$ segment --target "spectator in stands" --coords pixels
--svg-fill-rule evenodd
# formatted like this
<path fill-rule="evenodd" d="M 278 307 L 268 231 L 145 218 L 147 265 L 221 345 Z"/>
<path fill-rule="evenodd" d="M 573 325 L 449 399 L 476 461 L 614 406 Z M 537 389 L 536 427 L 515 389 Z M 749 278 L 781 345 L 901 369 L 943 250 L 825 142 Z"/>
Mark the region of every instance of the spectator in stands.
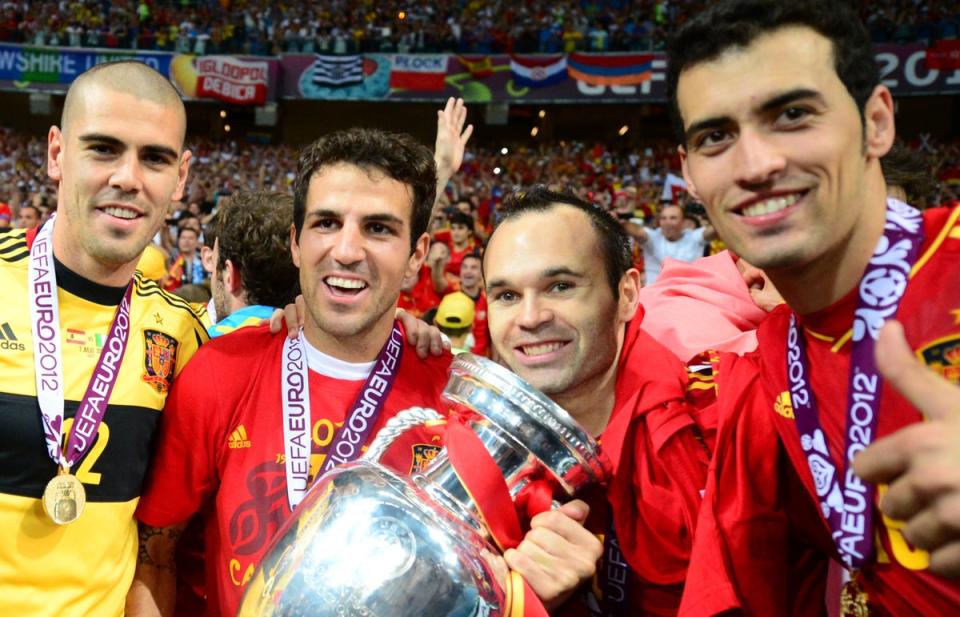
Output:
<path fill-rule="evenodd" d="M 472 216 L 457 210 L 449 216 L 450 226 L 449 230 L 441 230 L 434 233 L 433 238 L 435 242 L 440 242 L 446 245 L 449 251 L 449 258 L 445 266 L 445 272 L 453 277 L 459 277 L 460 265 L 465 255 L 478 249 L 478 243 L 474 235 L 474 220 Z"/>
<path fill-rule="evenodd" d="M 196 227 L 188 224 L 180 229 L 177 240 L 178 255 L 171 266 L 163 286 L 169 291 L 177 290 L 181 285 L 202 283 L 207 277 L 198 249 L 199 241 L 198 222 Z"/>
<path fill-rule="evenodd" d="M 11 227 L 12 215 L 11 209 L 8 204 L 4 203 L 0 203 L 0 229 L 7 228 Z"/>
<path fill-rule="evenodd" d="M 445 295 L 437 309 L 434 319 L 434 324 L 446 335 L 451 339 L 451 350 L 454 355 L 471 351 L 468 340 L 474 323 L 475 313 L 474 301 L 463 292 L 455 292 Z"/>
<path fill-rule="evenodd" d="M 482 259 L 478 251 L 466 255 L 461 262 L 459 286 L 459 290 L 474 302 L 474 315 L 472 331 L 473 339 L 470 351 L 475 354 L 485 356 L 489 355 L 489 334 L 487 322 L 487 301 L 482 272 Z"/>
<path fill-rule="evenodd" d="M 293 222 L 293 200 L 288 194 L 260 192 L 254 193 L 238 192 L 218 211 L 212 258 L 215 268 L 211 276 L 211 291 L 218 321 L 208 329 L 211 339 L 245 326 L 259 324 L 262 319 L 269 319 L 274 309 L 292 303 L 298 292 L 298 272 L 290 257 L 290 229 Z"/>
<path fill-rule="evenodd" d="M 20 209 L 17 227 L 21 228 L 30 229 L 36 228 L 41 224 L 42 214 L 40 209 L 32 204 L 24 204 Z"/>
<path fill-rule="evenodd" d="M 717 236 L 712 226 L 708 225 L 692 229 L 686 229 L 684 225 L 685 215 L 683 209 L 677 205 L 670 204 L 662 208 L 659 215 L 659 227 L 654 229 L 635 223 L 627 223 L 627 230 L 643 247 L 645 274 L 645 286 L 655 282 L 662 268 L 663 260 L 669 258 L 690 262 L 704 255 L 704 251 L 709 242 Z"/>

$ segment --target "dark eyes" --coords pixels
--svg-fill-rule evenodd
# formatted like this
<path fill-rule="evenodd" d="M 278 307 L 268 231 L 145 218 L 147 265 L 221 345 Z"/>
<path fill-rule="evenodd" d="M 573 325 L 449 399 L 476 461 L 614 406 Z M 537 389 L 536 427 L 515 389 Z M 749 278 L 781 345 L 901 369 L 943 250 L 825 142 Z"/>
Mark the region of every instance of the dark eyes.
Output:
<path fill-rule="evenodd" d="M 781 120 L 791 124 L 799 122 L 809 116 L 811 112 L 807 109 L 802 107 L 788 107 L 783 110 L 777 120 Z"/>

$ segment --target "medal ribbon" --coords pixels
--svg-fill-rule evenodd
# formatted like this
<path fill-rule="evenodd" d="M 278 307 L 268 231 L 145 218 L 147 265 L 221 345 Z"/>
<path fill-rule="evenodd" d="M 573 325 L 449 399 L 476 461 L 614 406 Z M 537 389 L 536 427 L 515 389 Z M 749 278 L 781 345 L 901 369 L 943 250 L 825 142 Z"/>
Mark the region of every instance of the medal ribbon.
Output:
<path fill-rule="evenodd" d="M 130 308 L 133 286 L 133 280 L 128 284 L 122 300 L 116 310 L 104 345 L 77 412 L 65 451 L 61 451 L 61 446 L 65 396 L 57 288 L 52 242 L 52 234 L 56 215 L 53 215 L 37 234 L 30 250 L 28 270 L 28 289 L 37 396 L 48 454 L 57 466 L 69 469 L 89 450 L 96 438 L 100 424 L 105 414 L 110 396 L 116 383 L 129 336 L 130 324 Z"/>
<path fill-rule="evenodd" d="M 308 365 L 302 331 L 296 339 L 287 339 L 284 344 L 281 372 L 281 381 L 286 483 L 288 502 L 291 512 L 301 502 L 309 487 L 309 477 L 312 446 L 312 429 Z M 343 425 L 322 453 L 327 455 L 320 473 L 325 473 L 340 464 L 355 460 L 360 456 L 362 447 L 368 440 L 396 379 L 403 353 L 403 336 L 398 322 L 395 322 L 390 336 L 374 363 L 374 367 L 349 410 Z"/>
<path fill-rule="evenodd" d="M 605 617 L 628 617 L 630 613 L 630 568 L 622 552 L 617 538 L 611 512 L 610 521 L 604 539 L 604 551 L 602 561 L 603 569 L 599 577 L 603 596 L 602 600 Z"/>
<path fill-rule="evenodd" d="M 842 561 L 848 568 L 859 569 L 867 562 L 873 551 L 872 515 L 875 487 L 860 480 L 853 472 L 851 463 L 856 454 L 870 445 L 875 437 L 883 379 L 876 367 L 874 351 L 879 332 L 886 320 L 895 316 L 923 241 L 923 219 L 919 211 L 897 200 L 888 199 L 885 229 L 861 280 L 854 318 L 846 422 L 845 475 L 841 478 L 830 452 L 820 420 L 817 402 L 812 390 L 804 337 L 800 333 L 795 315 L 791 315 L 787 344 L 787 373 L 796 424 L 815 486 L 822 513 L 828 522 Z"/>

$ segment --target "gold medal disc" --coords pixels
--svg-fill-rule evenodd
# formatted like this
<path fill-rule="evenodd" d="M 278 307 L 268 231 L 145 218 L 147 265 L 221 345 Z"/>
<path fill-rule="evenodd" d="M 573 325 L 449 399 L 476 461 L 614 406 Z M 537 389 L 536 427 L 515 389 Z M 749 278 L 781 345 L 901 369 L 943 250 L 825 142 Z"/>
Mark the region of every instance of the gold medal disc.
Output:
<path fill-rule="evenodd" d="M 53 522 L 59 525 L 69 524 L 77 520 L 82 513 L 86 500 L 84 487 L 78 479 L 67 471 L 61 469 L 57 476 L 51 479 L 46 486 L 42 499 L 43 509 Z"/>
<path fill-rule="evenodd" d="M 868 598 L 867 594 L 862 588 L 857 580 L 856 575 L 851 580 L 845 583 L 841 591 L 840 606 L 840 614 L 844 617 L 869 617 L 870 613 Z"/>

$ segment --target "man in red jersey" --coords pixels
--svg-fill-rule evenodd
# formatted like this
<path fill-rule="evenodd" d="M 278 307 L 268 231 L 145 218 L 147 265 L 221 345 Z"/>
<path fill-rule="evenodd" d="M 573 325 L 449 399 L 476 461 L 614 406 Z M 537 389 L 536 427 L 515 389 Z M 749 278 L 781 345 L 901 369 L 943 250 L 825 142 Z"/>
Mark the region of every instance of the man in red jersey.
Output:
<path fill-rule="evenodd" d="M 708 450 L 704 437 L 711 431 L 686 402 L 687 374 L 684 364 L 643 330 L 639 272 L 633 266 L 629 238 L 617 221 L 600 209 L 570 195 L 535 189 L 513 199 L 503 210 L 502 218 L 490 238 L 484 260 L 489 324 L 493 349 L 507 366 L 571 413 L 582 426 L 598 439 L 614 473 L 609 485 L 586 498 L 592 507 L 587 527 L 604 538 L 604 557 L 595 586 L 584 591 L 582 602 L 571 600 L 564 608 L 567 615 L 676 615 L 682 591 L 693 531 L 707 470 Z M 522 553 L 507 551 L 507 563 L 518 569 L 528 557 Z"/>
<path fill-rule="evenodd" d="M 186 519 L 200 510 L 205 516 L 208 609 L 211 614 L 236 615 L 244 588 L 273 537 L 316 477 L 337 464 L 355 459 L 380 427 L 399 411 L 414 405 L 445 409 L 441 396 L 450 354 L 419 361 L 393 316 L 402 281 L 421 266 L 430 239 L 425 232 L 435 193 L 435 170 L 430 152 L 406 136 L 356 129 L 327 135 L 303 151 L 294 190 L 294 221 L 290 246 L 307 308 L 302 336 L 292 340 L 263 328 L 248 328 L 215 340 L 198 355 L 168 401 L 153 469 L 137 512 L 143 526 L 137 576 L 128 601 L 129 614 L 170 614 L 174 579 L 173 554 Z M 556 515 L 551 531 L 570 538 L 570 551 L 596 541 L 571 518 Z M 414 435 L 420 450 L 439 450 L 439 436 L 426 429 Z M 406 455 L 386 461 L 400 471 L 410 471 L 409 447 Z M 530 544 L 557 547 L 566 556 L 566 543 L 532 538 Z M 535 579 L 530 585 L 541 594 Z"/>
<path fill-rule="evenodd" d="M 684 173 L 690 192 L 706 206 L 716 230 L 733 250 L 767 273 L 786 301 L 760 325 L 757 353 L 722 360 L 718 377 L 720 422 L 713 468 L 698 526 L 683 613 L 703 615 L 737 608 L 749 614 L 822 614 L 827 557 L 842 565 L 845 584 L 840 600 L 842 611 L 870 610 L 880 614 L 947 614 L 960 605 L 960 586 L 931 572 L 929 556 L 904 538 L 901 522 L 887 518 L 874 505 L 886 488 L 863 481 L 852 472 L 851 460 L 874 440 L 924 420 L 921 412 L 884 381 L 874 359 L 874 344 L 884 320 L 895 316 L 904 323 L 909 344 L 926 363 L 950 375 L 950 349 L 960 342 L 960 324 L 953 313 L 960 303 L 960 271 L 952 263 L 960 249 L 956 210 L 929 211 L 924 216 L 895 199 L 888 201 L 880 163 L 894 139 L 893 103 L 889 90 L 881 85 L 867 33 L 846 5 L 821 1 L 732 0 L 714 5 L 678 31 L 671 42 L 669 85 L 676 119 Z M 940 487 L 935 495 L 956 497 L 955 485 Z"/>

